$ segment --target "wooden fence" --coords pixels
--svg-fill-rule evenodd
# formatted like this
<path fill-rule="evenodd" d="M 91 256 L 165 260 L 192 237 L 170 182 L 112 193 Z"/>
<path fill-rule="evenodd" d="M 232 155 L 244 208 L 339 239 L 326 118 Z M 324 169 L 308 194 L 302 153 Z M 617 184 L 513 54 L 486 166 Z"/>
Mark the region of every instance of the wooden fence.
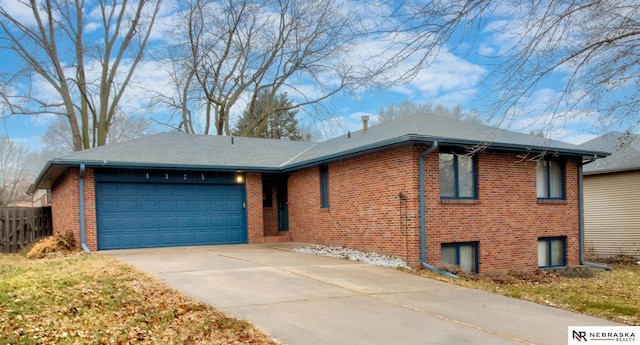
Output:
<path fill-rule="evenodd" d="M 0 253 L 17 253 L 25 246 L 38 239 L 52 234 L 51 207 L 32 208 L 24 207 L 7 207 L 5 208 L 0 208 Z"/>

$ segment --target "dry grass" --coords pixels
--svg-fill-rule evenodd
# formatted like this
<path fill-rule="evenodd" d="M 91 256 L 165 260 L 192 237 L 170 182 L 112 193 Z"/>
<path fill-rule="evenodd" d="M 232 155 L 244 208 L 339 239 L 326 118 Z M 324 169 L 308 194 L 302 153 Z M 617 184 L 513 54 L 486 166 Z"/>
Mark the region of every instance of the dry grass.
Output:
<path fill-rule="evenodd" d="M 40 240 L 30 247 L 25 256 L 30 259 L 39 259 L 49 257 L 63 256 L 69 253 L 76 251 L 75 240 L 72 232 L 68 231 L 68 232 L 47 237 Z"/>
<path fill-rule="evenodd" d="M 132 344 L 278 344 L 245 321 L 233 319 L 207 305 L 188 298 L 145 273 L 112 258 L 96 254 L 88 255 L 76 253 L 68 256 L 34 260 L 29 260 L 19 255 L 0 255 L 0 344 Z"/>
<path fill-rule="evenodd" d="M 502 272 L 490 272 L 477 276 L 462 276 L 458 279 L 449 278 L 427 270 L 411 271 L 415 274 L 471 288 L 484 290 L 508 296 L 590 315 L 630 325 L 640 326 L 640 295 L 637 290 L 640 285 L 640 265 L 613 265 L 613 270 L 609 271 L 583 268 L 576 268 L 557 273 L 541 271 L 531 272 L 520 272 L 516 271 Z"/>

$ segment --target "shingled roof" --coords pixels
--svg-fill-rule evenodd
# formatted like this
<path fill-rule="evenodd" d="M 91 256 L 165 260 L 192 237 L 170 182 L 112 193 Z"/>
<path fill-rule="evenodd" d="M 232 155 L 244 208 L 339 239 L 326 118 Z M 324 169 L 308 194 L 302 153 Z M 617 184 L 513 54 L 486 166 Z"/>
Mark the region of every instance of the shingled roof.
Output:
<path fill-rule="evenodd" d="M 592 163 L 585 165 L 583 170 L 585 175 L 598 174 L 636 170 L 640 170 L 640 135 L 632 134 L 627 134 L 619 132 L 609 132 L 609 133 L 591 140 L 581 145 L 584 149 L 608 151 L 613 153 L 607 158 L 599 159 Z"/>
<path fill-rule="evenodd" d="M 606 152 L 483 125 L 477 123 L 430 115 L 404 116 L 396 120 L 370 127 L 366 133 L 361 130 L 321 142 L 302 142 L 270 139 L 167 133 L 152 135 L 121 143 L 104 146 L 71 154 L 65 157 L 51 160 L 47 165 L 35 183 L 40 188 L 49 188 L 60 175 L 70 167 L 84 164 L 88 167 L 138 168 L 205 169 L 227 171 L 251 171 L 272 172 L 289 171 L 397 146 L 415 143 L 431 144 L 436 140 L 441 145 L 472 147 L 480 145 L 496 150 L 538 153 L 543 152 L 552 154 L 588 157 L 605 157 Z"/>

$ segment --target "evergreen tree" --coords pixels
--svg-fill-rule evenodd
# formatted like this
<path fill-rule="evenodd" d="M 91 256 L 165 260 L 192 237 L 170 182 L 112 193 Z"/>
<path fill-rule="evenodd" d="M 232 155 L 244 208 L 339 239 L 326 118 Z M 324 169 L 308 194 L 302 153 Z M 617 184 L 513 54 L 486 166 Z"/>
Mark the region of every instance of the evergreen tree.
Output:
<path fill-rule="evenodd" d="M 298 121 L 295 117 L 298 111 L 288 97 L 287 93 L 281 93 L 274 97 L 269 91 L 262 91 L 253 104 L 253 109 L 250 107 L 245 110 L 232 133 L 237 136 L 277 139 L 298 140 L 309 139 L 302 136 L 299 126 Z"/>

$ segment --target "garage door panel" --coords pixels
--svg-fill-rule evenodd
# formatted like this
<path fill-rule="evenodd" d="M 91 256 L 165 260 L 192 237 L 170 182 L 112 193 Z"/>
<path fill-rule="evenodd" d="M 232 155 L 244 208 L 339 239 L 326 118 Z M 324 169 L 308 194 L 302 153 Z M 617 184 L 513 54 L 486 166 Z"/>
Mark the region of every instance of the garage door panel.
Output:
<path fill-rule="evenodd" d="M 142 197 L 138 200 L 137 200 L 134 207 L 129 209 L 123 210 L 123 212 L 127 212 L 127 210 L 131 210 L 128 212 L 145 213 L 154 213 L 158 212 L 158 210 L 156 206 L 156 201 L 152 200 L 142 199 Z"/>
<path fill-rule="evenodd" d="M 158 218 L 154 217 L 139 217 L 135 220 L 140 224 L 140 229 L 146 229 L 150 230 L 157 229 L 159 228 L 160 222 Z"/>
<path fill-rule="evenodd" d="M 120 235 L 115 235 L 105 234 L 101 236 L 101 242 L 107 247 L 109 247 L 117 245 L 121 243 L 122 242 L 121 237 Z M 122 248 L 126 248 L 124 247 L 119 247 Z"/>
<path fill-rule="evenodd" d="M 176 202 L 176 211 L 179 212 L 194 212 L 194 208 L 193 204 L 195 204 L 190 200 L 180 200 Z"/>
<path fill-rule="evenodd" d="M 120 200 L 101 200 L 103 201 L 99 202 L 98 207 L 107 210 L 114 210 L 112 213 L 116 213 L 115 210 L 119 210 L 121 209 L 121 205 L 122 201 Z"/>
<path fill-rule="evenodd" d="M 230 212 L 237 213 L 241 211 L 242 207 L 242 205 L 240 204 L 227 201 L 225 204 L 224 211 L 226 212 Z"/>
<path fill-rule="evenodd" d="M 229 232 L 228 235 L 228 240 L 231 242 L 241 241 L 243 234 L 242 233 L 238 231 L 239 232 Z"/>
<path fill-rule="evenodd" d="M 96 186 L 96 197 L 98 217 L 98 248 L 104 249 L 174 246 L 239 243 L 246 243 L 246 217 L 243 206 L 244 196 L 244 187 L 239 185 L 225 185 L 150 183 L 100 182 Z"/>
<path fill-rule="evenodd" d="M 174 201 L 168 200 L 159 200 L 157 203 L 156 208 L 158 212 L 174 212 L 175 209 L 176 211 L 176 204 Z"/>
<path fill-rule="evenodd" d="M 213 215 L 210 217 L 208 217 L 211 227 L 217 229 L 224 228 L 222 229 L 227 228 L 226 223 L 225 224 L 226 219 L 230 217 L 231 216 L 219 215 Z"/>
<path fill-rule="evenodd" d="M 176 217 L 175 222 L 176 220 L 176 227 L 180 229 L 192 229 L 194 226 L 194 219 L 190 217 L 186 217 L 182 216 L 180 217 Z"/>
<path fill-rule="evenodd" d="M 240 226 L 242 222 L 242 218 L 239 216 L 235 217 L 225 217 L 224 222 L 224 227 L 229 228 L 236 228 Z"/>
<path fill-rule="evenodd" d="M 173 232 L 161 232 L 163 233 L 159 233 L 158 239 L 161 245 L 169 246 L 177 244 L 177 242 L 178 234 L 177 234 Z"/>
<path fill-rule="evenodd" d="M 210 203 L 210 207 L 209 211 L 215 213 L 224 213 L 225 209 L 225 202 L 222 200 L 215 200 Z"/>
<path fill-rule="evenodd" d="M 193 202 L 191 207 L 193 213 L 205 213 L 205 214 L 209 212 L 209 205 L 206 201 L 206 199 L 198 199 Z"/>
<path fill-rule="evenodd" d="M 138 208 L 138 201 L 133 199 L 125 199 L 121 201 L 121 203 L 117 206 L 121 211 L 122 212 L 126 212 L 130 210 L 134 210 Z"/>

